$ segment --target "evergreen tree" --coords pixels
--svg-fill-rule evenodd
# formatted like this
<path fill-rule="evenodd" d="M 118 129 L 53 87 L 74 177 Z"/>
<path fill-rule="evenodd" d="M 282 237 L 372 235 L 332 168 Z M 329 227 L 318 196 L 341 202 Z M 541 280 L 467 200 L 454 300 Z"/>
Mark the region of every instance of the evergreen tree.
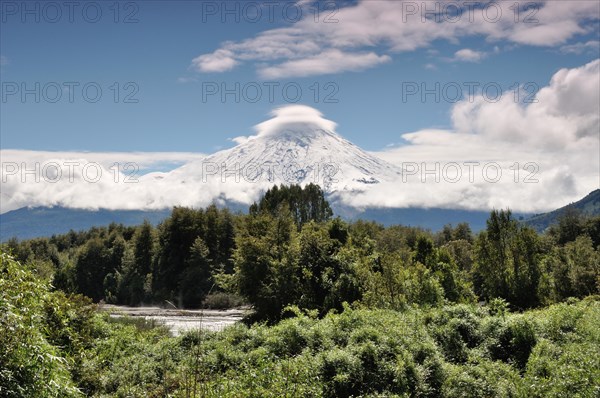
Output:
<path fill-rule="evenodd" d="M 274 320 L 279 318 L 283 309 L 288 305 L 297 302 L 300 293 L 297 261 L 298 253 L 297 232 L 292 216 L 286 205 L 282 205 L 276 217 L 266 213 L 252 214 L 244 218 L 237 239 L 234 257 L 237 283 L 239 293 L 247 299 L 253 305 L 256 312 L 257 318 Z"/>
<path fill-rule="evenodd" d="M 567 207 L 558 218 L 558 224 L 556 228 L 556 233 L 559 244 L 564 245 L 565 243 L 575 241 L 578 236 L 581 235 L 584 230 L 584 221 L 580 211 L 577 208 Z"/>
<path fill-rule="evenodd" d="M 187 260 L 190 254 L 190 249 L 198 237 L 203 237 L 205 233 L 204 224 L 204 211 L 180 207 L 174 207 L 171 216 L 158 226 L 158 233 L 159 249 L 153 271 L 152 282 L 156 299 L 175 301 L 179 306 L 181 302 L 180 279 L 186 268 Z"/>
<path fill-rule="evenodd" d="M 211 289 L 213 283 L 211 275 L 212 273 L 212 260 L 209 255 L 209 251 L 208 247 L 202 238 L 198 237 L 194 242 L 190 250 L 190 255 L 187 261 L 186 268 L 182 274 L 180 281 L 180 289 L 182 296 L 182 303 L 184 307 L 197 308 L 201 306 L 202 302 Z"/>
<path fill-rule="evenodd" d="M 474 279 L 478 284 L 476 288 L 479 295 L 486 299 L 503 298 L 518 308 L 527 308 L 538 304 L 537 290 L 539 279 L 539 259 L 540 249 L 537 234 L 529 228 L 521 226 L 512 217 L 510 210 L 493 210 L 487 222 L 487 229 L 479 235 L 476 246 L 476 267 Z"/>
<path fill-rule="evenodd" d="M 275 186 L 267 191 L 263 196 L 258 203 L 254 203 L 250 208 L 250 214 L 256 214 L 259 212 L 267 212 L 274 216 L 282 204 L 286 204 L 299 230 L 307 221 L 323 222 L 328 220 L 332 217 L 333 213 L 329 204 L 325 198 L 324 193 L 318 185 L 310 183 L 303 188 L 298 185 L 284 186 L 286 185 Z"/>
<path fill-rule="evenodd" d="M 93 301 L 98 301 L 104 298 L 104 280 L 107 273 L 108 275 L 108 265 L 110 262 L 110 252 L 99 238 L 94 238 L 89 240 L 81 250 L 77 258 L 75 269 L 75 276 L 78 292 L 90 297 Z"/>
<path fill-rule="evenodd" d="M 152 262 L 155 249 L 154 248 L 155 243 L 154 236 L 154 230 L 151 224 L 146 219 L 141 226 L 137 228 L 133 236 L 134 256 L 135 267 L 137 274 L 145 276 L 151 272 Z"/>

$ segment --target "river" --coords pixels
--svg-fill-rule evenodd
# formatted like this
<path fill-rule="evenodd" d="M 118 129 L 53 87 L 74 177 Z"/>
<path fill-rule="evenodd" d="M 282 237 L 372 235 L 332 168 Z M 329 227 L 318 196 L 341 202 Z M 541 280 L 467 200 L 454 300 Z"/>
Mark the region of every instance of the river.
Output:
<path fill-rule="evenodd" d="M 110 305 L 105 304 L 100 306 L 101 310 L 109 313 L 111 317 L 117 318 L 122 316 L 139 317 L 143 317 L 149 320 L 153 320 L 167 327 L 175 337 L 187 331 L 200 328 L 205 330 L 220 331 L 240 320 L 249 311 L 245 309 L 213 310 L 190 310 L 168 309 L 156 307 L 134 307 Z"/>

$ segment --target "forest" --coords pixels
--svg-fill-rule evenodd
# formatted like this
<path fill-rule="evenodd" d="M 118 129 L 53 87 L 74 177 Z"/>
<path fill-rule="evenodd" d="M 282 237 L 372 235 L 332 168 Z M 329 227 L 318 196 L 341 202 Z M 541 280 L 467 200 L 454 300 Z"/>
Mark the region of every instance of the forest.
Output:
<path fill-rule="evenodd" d="M 600 300 L 600 217 L 586 218 L 575 212 L 567 212 L 542 235 L 516 220 L 509 209 L 491 211 L 485 230 L 474 234 L 468 224 L 448 225 L 438 232 L 400 225 L 387 227 L 368 221 L 349 222 L 335 217 L 319 186 L 274 186 L 243 215 L 213 205 L 203 209 L 177 207 L 156 227 L 148 223 L 132 227 L 115 224 L 67 234 L 23 241 L 11 240 L 2 245 L 0 279 L 0 396 L 15 397 L 109 396 L 130 397 L 592 397 L 600 395 Z M 164 327 L 136 319 L 113 319 L 95 309 L 98 302 L 128 305 L 173 304 L 179 308 L 226 308 L 245 304 L 253 309 L 244 321 L 221 332 L 195 331 L 173 338 Z"/>

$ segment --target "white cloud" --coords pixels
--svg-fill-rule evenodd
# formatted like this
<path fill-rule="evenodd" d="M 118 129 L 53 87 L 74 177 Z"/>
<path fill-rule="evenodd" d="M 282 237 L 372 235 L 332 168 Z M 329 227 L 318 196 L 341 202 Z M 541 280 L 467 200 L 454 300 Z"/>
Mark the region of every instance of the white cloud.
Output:
<path fill-rule="evenodd" d="M 284 130 L 287 128 L 291 128 L 296 124 L 301 124 L 304 126 L 310 126 L 315 129 L 329 131 L 334 131 L 336 127 L 336 123 L 330 120 L 325 119 L 320 111 L 308 106 L 302 105 L 289 105 L 274 109 L 271 113 L 272 118 L 253 127 L 257 132 L 257 136 L 267 136 Z"/>
<path fill-rule="evenodd" d="M 585 25 L 586 21 L 598 20 L 600 13 L 600 3 L 593 1 L 546 1 L 538 6 L 536 11 L 532 10 L 521 12 L 519 23 L 514 24 L 514 28 L 506 32 L 509 40 L 522 44 L 549 46 L 554 46 L 563 44 L 569 39 L 578 34 L 588 33 L 593 25 Z M 508 9 L 508 15 L 514 16 Z"/>
<path fill-rule="evenodd" d="M 418 163 L 421 170 L 423 162 L 432 168 L 437 161 L 442 166 L 449 162 L 480 162 L 478 173 L 486 162 L 496 162 L 501 165 L 503 175 L 509 177 L 497 183 L 488 183 L 481 178 L 473 183 L 420 183 L 418 174 L 394 195 L 390 186 L 378 195 L 357 195 L 349 201 L 354 204 L 374 202 L 386 205 L 424 206 L 459 207 L 479 209 L 509 207 L 521 211 L 546 211 L 579 199 L 599 186 L 600 149 L 600 59 L 578 68 L 560 70 L 553 77 L 549 85 L 539 91 L 536 103 L 523 105 L 515 103 L 511 95 L 505 95 L 499 102 L 491 103 L 479 97 L 472 103 L 466 101 L 455 104 L 451 112 L 453 128 L 449 130 L 433 130 L 427 129 L 401 135 L 409 144 L 375 154 L 394 164 Z M 534 163 L 539 166 L 538 183 L 523 183 L 523 179 L 530 173 L 522 168 L 527 163 Z M 519 183 L 513 183 L 515 161 L 520 164 Z M 469 171 L 463 166 L 463 172 Z"/>
<path fill-rule="evenodd" d="M 57 152 L 2 149 L 0 153 L 2 160 L 2 188 L 0 204 L 0 213 L 27 206 L 60 206 L 89 209 L 159 209 L 169 207 L 177 203 L 193 204 L 184 192 L 166 179 L 168 173 L 157 171 L 162 169 L 171 170 L 185 164 L 201 159 L 205 156 L 197 153 L 115 152 L 111 153 L 89 152 Z"/>
<path fill-rule="evenodd" d="M 212 53 L 199 56 L 192 60 L 192 64 L 199 72 L 224 72 L 232 69 L 239 63 L 232 57 L 233 53 L 228 50 L 219 49 Z"/>
<path fill-rule="evenodd" d="M 30 164 L 47 162 L 50 159 L 83 159 L 89 162 L 95 162 L 107 168 L 116 163 L 134 163 L 138 166 L 140 170 L 153 170 L 161 168 L 166 164 L 171 165 L 180 165 L 190 161 L 205 158 L 205 154 L 189 152 L 93 152 L 71 151 L 40 151 L 13 149 L 2 149 L 0 152 L 3 163 L 11 162 L 20 164 L 23 162 Z"/>
<path fill-rule="evenodd" d="M 326 23 L 322 20 L 315 21 L 313 12 L 307 9 L 302 20 L 288 27 L 266 30 L 253 37 L 238 42 L 228 41 L 212 53 L 201 55 L 192 61 L 194 68 L 201 72 L 222 72 L 230 70 L 243 61 L 253 62 L 262 77 L 278 78 L 361 70 L 389 61 L 390 54 L 411 51 L 429 46 L 436 40 L 445 40 L 457 44 L 461 38 L 484 36 L 491 44 L 502 40 L 509 43 L 539 46 L 554 46 L 563 45 L 576 35 L 590 32 L 600 16 L 599 3 L 591 1 L 554 1 L 536 2 L 537 12 L 521 10 L 519 20 L 515 22 L 514 4 L 509 2 L 492 2 L 500 11 L 498 20 L 493 22 L 494 10 L 482 10 L 483 2 L 470 11 L 465 5 L 461 17 L 457 22 L 445 14 L 438 1 L 363 1 L 340 8 L 335 15 L 338 23 Z M 425 10 L 440 9 L 439 20 L 422 19 Z M 409 7 L 417 7 L 414 13 L 409 12 Z M 375 47 L 379 55 L 374 52 Z"/>
<path fill-rule="evenodd" d="M 198 79 L 194 77 L 179 77 L 177 80 L 178 83 L 193 83 L 198 81 Z"/>
<path fill-rule="evenodd" d="M 245 136 L 238 136 L 236 137 L 230 138 L 229 140 L 239 145 L 240 144 L 242 144 L 248 141 L 249 137 Z"/>
<path fill-rule="evenodd" d="M 274 66 L 261 68 L 259 70 L 260 76 L 265 79 L 277 79 L 289 76 L 304 77 L 314 75 L 320 75 L 333 74 L 345 71 L 356 71 L 363 70 L 384 63 L 391 61 L 390 57 L 386 55 L 380 56 L 372 52 L 366 53 L 346 53 L 336 49 L 331 49 L 313 56 L 301 59 L 288 61 Z"/>
<path fill-rule="evenodd" d="M 593 53 L 597 54 L 600 50 L 600 41 L 596 40 L 592 40 L 585 42 L 581 42 L 569 45 L 561 46 L 560 51 L 566 54 L 574 54 Z"/>
<path fill-rule="evenodd" d="M 454 55 L 453 61 L 472 62 L 480 62 L 487 55 L 483 52 L 477 51 L 466 48 L 457 51 Z"/>

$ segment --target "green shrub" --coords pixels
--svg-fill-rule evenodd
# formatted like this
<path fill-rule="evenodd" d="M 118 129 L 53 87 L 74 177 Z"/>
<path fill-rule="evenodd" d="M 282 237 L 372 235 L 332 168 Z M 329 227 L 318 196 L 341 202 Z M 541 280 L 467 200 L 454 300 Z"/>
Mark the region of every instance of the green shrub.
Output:
<path fill-rule="evenodd" d="M 514 315 L 506 319 L 501 319 L 495 318 L 489 321 L 486 326 L 487 345 L 490 355 L 493 360 L 499 360 L 513 364 L 522 372 L 525 368 L 529 357 L 537 341 L 535 327 L 533 323 L 521 315 Z"/>
<path fill-rule="evenodd" d="M 360 368 L 360 360 L 349 352 L 340 348 L 337 348 L 323 353 L 320 359 L 319 374 L 324 381 L 324 397 L 336 397 L 343 398 L 358 394 L 360 390 L 359 378 Z"/>
<path fill-rule="evenodd" d="M 464 362 L 468 359 L 469 349 L 474 348 L 482 342 L 481 321 L 484 315 L 482 311 L 473 306 L 463 305 L 456 305 L 451 307 L 444 307 L 443 311 L 436 311 L 432 317 L 428 320 L 429 328 L 434 338 L 442 349 L 444 355 L 449 361 L 458 363 Z"/>
<path fill-rule="evenodd" d="M 600 393 L 600 358 L 597 344 L 587 342 L 583 343 L 569 343 L 561 347 L 554 344 L 547 339 L 536 346 L 531 355 L 525 376 L 526 383 L 530 386 L 529 396 L 542 398 L 574 397 L 578 398 L 595 397 Z"/>
<path fill-rule="evenodd" d="M 61 355 L 59 348 L 52 345 L 46 332 L 48 328 L 44 311 L 45 306 L 59 305 L 53 300 L 48 285 L 42 282 L 28 269 L 20 264 L 7 254 L 0 250 L 0 348 L 0 397 L 62 397 L 81 396 L 71 379 L 67 359 Z M 54 335 L 54 340 L 69 339 L 68 333 L 63 336 Z M 62 325 L 63 318 L 56 318 L 52 321 Z M 65 309 L 56 308 L 57 313 Z"/>
<path fill-rule="evenodd" d="M 448 376 L 442 388 L 442 396 L 449 398 L 502 398 L 521 397 L 523 390 L 522 381 L 517 371 L 509 365 L 499 362 L 484 360 L 478 363 L 463 365 L 448 365 Z"/>
<path fill-rule="evenodd" d="M 210 293 L 212 294 L 207 295 L 202 303 L 202 308 L 213 309 L 229 309 L 239 307 L 245 304 L 244 299 L 234 294 L 222 292 Z"/>

